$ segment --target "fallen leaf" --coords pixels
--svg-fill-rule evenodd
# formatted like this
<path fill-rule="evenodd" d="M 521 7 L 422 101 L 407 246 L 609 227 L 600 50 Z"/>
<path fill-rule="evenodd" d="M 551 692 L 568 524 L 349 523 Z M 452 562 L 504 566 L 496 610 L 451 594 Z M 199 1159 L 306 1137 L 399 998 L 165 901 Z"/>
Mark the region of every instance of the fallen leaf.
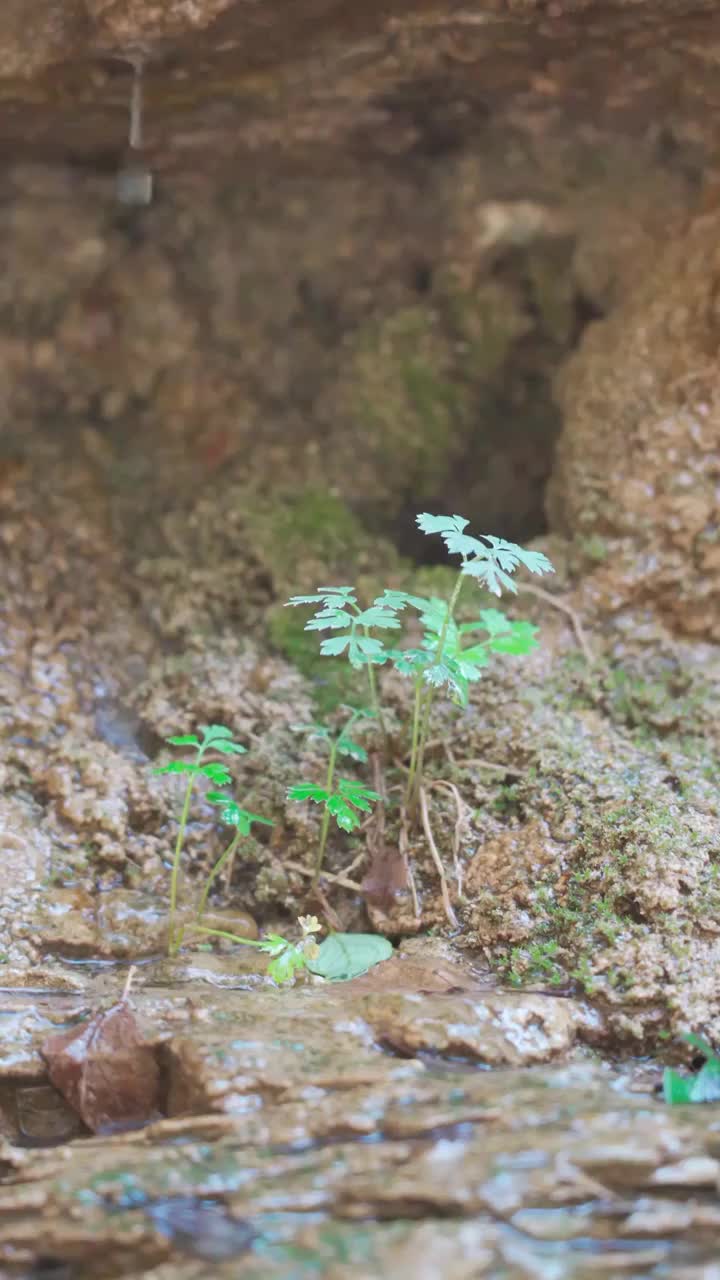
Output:
<path fill-rule="evenodd" d="M 71 1030 L 48 1037 L 40 1048 L 51 1082 L 91 1131 L 101 1133 L 137 1128 L 157 1117 L 160 1077 L 154 1049 L 144 1041 L 127 999 L 123 998 L 106 1011 L 101 1011 Z"/>

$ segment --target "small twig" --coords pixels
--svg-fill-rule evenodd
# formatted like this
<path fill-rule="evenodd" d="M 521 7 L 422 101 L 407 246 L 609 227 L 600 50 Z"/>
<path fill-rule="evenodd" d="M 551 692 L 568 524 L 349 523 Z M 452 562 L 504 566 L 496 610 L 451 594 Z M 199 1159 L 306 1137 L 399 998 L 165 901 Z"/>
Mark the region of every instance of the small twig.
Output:
<path fill-rule="evenodd" d="M 132 965 L 128 972 L 123 990 L 120 1001 L 122 1003 L 128 1000 L 130 991 L 134 976 L 137 971 L 137 966 Z"/>
<path fill-rule="evenodd" d="M 342 873 L 337 875 L 327 875 L 323 874 L 323 877 L 328 883 L 337 884 L 341 887 L 346 888 L 354 892 L 361 893 L 361 886 L 356 882 L 346 878 Z M 311 879 L 315 877 L 315 872 L 313 868 L 308 868 L 294 861 L 286 860 L 282 865 L 298 873 Z"/>
<path fill-rule="evenodd" d="M 419 789 L 419 796 L 422 824 L 431 854 L 440 878 L 442 898 L 446 916 L 450 924 L 454 927 L 458 927 L 459 922 L 455 914 L 451 903 L 445 874 L 441 858 L 436 845 L 430 824 L 427 801 L 426 789 L 422 785 Z"/>
<path fill-rule="evenodd" d="M 342 924 L 338 916 L 332 908 L 325 894 L 316 882 L 313 887 L 313 892 L 320 904 L 322 912 L 328 925 L 330 930 L 336 932 L 342 932 Z"/>
<path fill-rule="evenodd" d="M 520 583 L 518 587 L 518 592 L 531 594 L 555 607 L 569 618 L 574 631 L 577 642 L 588 664 L 592 666 L 595 660 L 593 653 L 586 636 L 578 613 L 565 601 L 559 598 L 552 593 L 534 584 Z"/>
<path fill-rule="evenodd" d="M 363 849 L 353 860 L 351 863 L 338 874 L 346 878 L 353 871 L 366 860 L 366 851 Z"/>
<path fill-rule="evenodd" d="M 513 766 L 503 764 L 478 757 L 465 758 L 458 762 L 458 768 L 464 768 L 473 766 L 486 769 L 492 771 L 519 777 L 523 776 L 524 771 L 520 770 Z"/>

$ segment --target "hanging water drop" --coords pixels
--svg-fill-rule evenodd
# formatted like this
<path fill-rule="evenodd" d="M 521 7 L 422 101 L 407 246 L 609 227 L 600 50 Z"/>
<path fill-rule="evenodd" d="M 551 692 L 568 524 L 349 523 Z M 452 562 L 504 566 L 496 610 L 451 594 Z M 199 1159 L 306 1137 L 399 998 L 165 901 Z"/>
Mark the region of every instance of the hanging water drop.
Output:
<path fill-rule="evenodd" d="M 124 167 L 118 171 L 116 183 L 116 194 L 119 202 L 126 205 L 145 206 L 152 202 L 153 194 L 153 174 L 143 157 L 143 80 L 144 60 L 140 54 L 127 58 L 133 68 L 133 76 L 130 103 L 128 150 Z"/>

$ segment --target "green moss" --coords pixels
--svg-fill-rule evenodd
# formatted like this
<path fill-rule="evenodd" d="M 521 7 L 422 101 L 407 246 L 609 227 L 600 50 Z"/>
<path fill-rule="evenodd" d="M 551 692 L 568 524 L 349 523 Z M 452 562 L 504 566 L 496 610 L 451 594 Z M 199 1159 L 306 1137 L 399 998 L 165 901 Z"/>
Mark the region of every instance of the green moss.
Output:
<path fill-rule="evenodd" d="M 249 501 L 244 514 L 253 534 L 253 544 L 260 559 L 266 566 L 276 584 L 288 585 L 293 589 L 317 585 L 298 581 L 303 562 L 319 564 L 351 572 L 375 542 L 345 502 L 324 490 L 311 488 L 299 493 L 281 493 L 269 499 Z"/>
<path fill-rule="evenodd" d="M 420 498 L 436 491 L 446 473 L 456 439 L 464 434 L 463 422 L 467 406 L 467 394 L 453 376 L 452 352 L 436 314 L 429 308 L 407 307 L 393 314 L 360 335 L 350 370 L 346 393 L 355 399 L 355 415 L 371 449 L 386 459 L 389 468 L 400 469 L 408 487 Z"/>

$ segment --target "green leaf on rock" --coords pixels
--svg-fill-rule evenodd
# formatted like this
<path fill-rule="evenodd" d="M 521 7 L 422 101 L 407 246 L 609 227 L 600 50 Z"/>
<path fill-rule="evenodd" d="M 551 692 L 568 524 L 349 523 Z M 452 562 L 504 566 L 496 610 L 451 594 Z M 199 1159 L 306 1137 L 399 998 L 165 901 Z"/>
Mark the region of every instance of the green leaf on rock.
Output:
<path fill-rule="evenodd" d="M 330 935 L 320 944 L 318 952 L 314 959 L 307 960 L 306 965 L 310 972 L 331 981 L 346 981 L 361 975 L 380 962 L 389 958 L 393 952 L 392 942 L 382 936 L 370 934 L 354 934 L 336 933 Z"/>

